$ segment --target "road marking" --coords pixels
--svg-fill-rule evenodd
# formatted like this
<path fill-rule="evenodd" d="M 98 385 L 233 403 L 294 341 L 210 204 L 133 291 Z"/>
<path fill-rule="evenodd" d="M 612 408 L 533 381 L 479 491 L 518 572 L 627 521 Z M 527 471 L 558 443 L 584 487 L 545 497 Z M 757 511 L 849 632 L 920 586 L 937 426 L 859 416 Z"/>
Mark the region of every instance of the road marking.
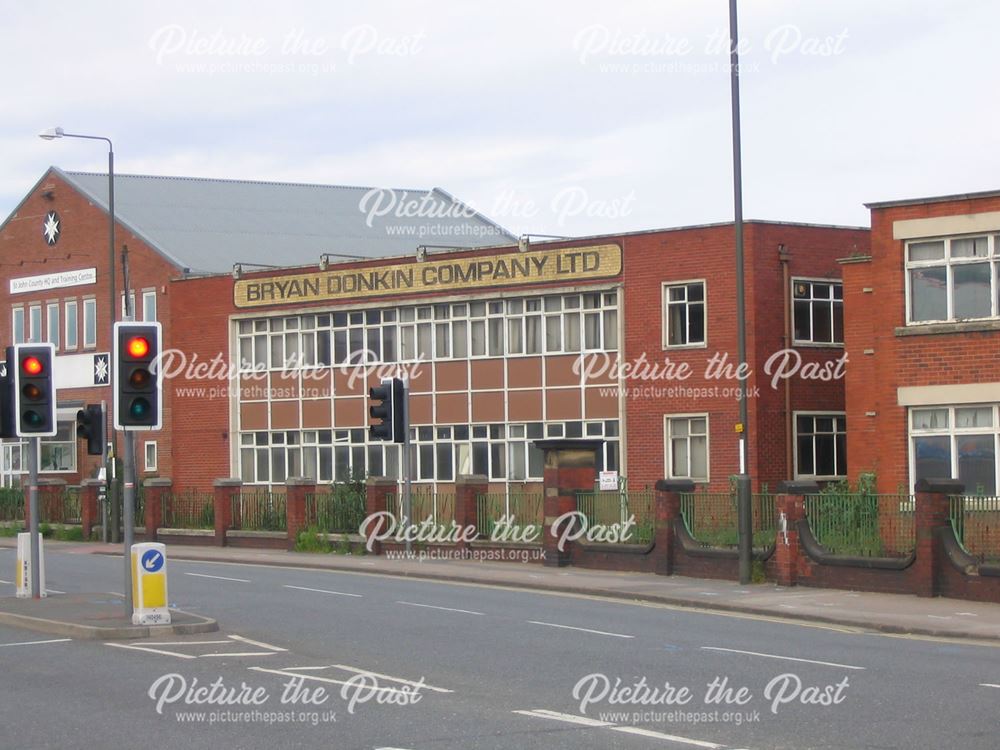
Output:
<path fill-rule="evenodd" d="M 184 575 L 203 578 L 223 580 L 237 582 L 250 583 L 251 581 L 247 579 L 233 578 L 204 574 L 185 572 Z"/>
<path fill-rule="evenodd" d="M 951 619 L 950 616 L 946 616 L 930 615 L 930 614 L 926 617 L 934 619 L 947 620 Z"/>
<path fill-rule="evenodd" d="M 480 612 L 466 610 L 425 604 L 416 603 L 404 601 L 396 601 L 395 603 L 403 605 L 419 607 L 468 614 L 473 615 L 484 616 L 484 613 Z"/>
<path fill-rule="evenodd" d="M 855 666 L 816 660 L 757 652 L 725 648 L 721 647 L 702 646 L 701 649 L 706 650 L 757 656 L 767 658 L 814 664 L 854 670 L 865 670 L 865 667 Z"/>
<path fill-rule="evenodd" d="M 712 750 L 718 750 L 724 747 L 723 745 L 659 732 L 638 727 L 622 726 L 608 727 L 613 731 L 660 739 L 678 743 L 687 744 Z"/>
<path fill-rule="evenodd" d="M 531 624 L 572 630 L 577 631 L 626 639 L 631 639 L 635 636 L 623 634 L 578 627 L 538 621 L 527 621 Z"/>
<path fill-rule="evenodd" d="M 151 646 L 182 646 L 205 645 L 210 645 L 229 644 L 232 642 L 225 640 L 218 640 L 214 641 L 183 641 L 161 642 L 145 642 L 144 645 Z"/>
<path fill-rule="evenodd" d="M 965 616 L 974 617 L 979 616 L 975 613 L 969 612 L 956 612 L 958 613 L 954 613 L 958 616 Z"/>
<path fill-rule="evenodd" d="M 237 635 L 228 635 L 230 639 L 238 641 L 263 648 L 269 649 L 276 652 L 285 652 L 287 649 L 271 645 L 263 642 L 257 641 Z"/>
<path fill-rule="evenodd" d="M 148 652 L 163 655 L 168 655 L 183 659 L 195 659 L 196 657 L 191 655 L 175 652 L 139 646 L 107 642 L 105 645 L 117 648 L 127 649 Z"/>
<path fill-rule="evenodd" d="M 612 723 L 575 715 L 561 713 L 544 709 L 536 709 L 534 710 L 514 710 L 512 713 L 539 718 L 543 718 L 592 727 L 614 727 Z"/>
<path fill-rule="evenodd" d="M 22 646 L 46 644 L 68 642 L 73 639 L 68 638 L 61 639 L 55 639 L 35 641 L 11 643 L 0 644 L 0 647 L 7 647 Z"/>
<path fill-rule="evenodd" d="M 1000 689 L 1000 684 L 986 683 L 980 683 L 980 686 Z"/>
<path fill-rule="evenodd" d="M 231 652 L 227 653 L 211 653 L 199 655 L 199 658 L 218 657 L 250 657 L 275 655 L 275 652 Z"/>
<path fill-rule="evenodd" d="M 10 581 L 4 580 L 0 580 L 0 584 L 14 585 L 14 583 Z"/>
<path fill-rule="evenodd" d="M 313 588 L 291 585 L 282 585 L 285 588 L 300 590 L 335 595 L 353 597 L 362 598 L 364 595 L 336 591 Z"/>
<path fill-rule="evenodd" d="M 65 591 L 61 591 L 48 588 L 46 588 L 46 592 L 48 593 L 57 594 L 63 594 L 67 593 Z"/>
<path fill-rule="evenodd" d="M 248 667 L 249 670 L 279 675 L 286 677 L 298 677 L 302 679 L 312 680 L 332 684 L 344 685 L 357 684 L 330 678 L 326 678 L 313 675 L 304 675 L 282 670 L 267 669 L 262 667 Z M 397 694 L 409 694 L 410 692 L 387 686 L 383 687 L 371 687 L 367 689 L 377 692 L 385 692 Z"/>
<path fill-rule="evenodd" d="M 451 693 L 455 691 L 429 685 L 425 683 L 421 683 L 372 671 L 339 664 L 335 664 L 330 667 L 361 674 L 365 674 L 416 687 L 419 687 L 436 692 L 447 693 Z"/>

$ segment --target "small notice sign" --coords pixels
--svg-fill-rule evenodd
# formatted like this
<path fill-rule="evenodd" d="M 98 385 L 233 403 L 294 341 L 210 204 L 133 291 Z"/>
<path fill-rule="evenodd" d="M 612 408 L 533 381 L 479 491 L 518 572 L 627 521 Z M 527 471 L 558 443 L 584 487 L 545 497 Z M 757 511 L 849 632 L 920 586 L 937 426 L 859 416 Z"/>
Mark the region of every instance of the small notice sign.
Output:
<path fill-rule="evenodd" d="M 601 471 L 599 474 L 599 489 L 602 491 L 612 491 L 618 489 L 618 471 Z"/>

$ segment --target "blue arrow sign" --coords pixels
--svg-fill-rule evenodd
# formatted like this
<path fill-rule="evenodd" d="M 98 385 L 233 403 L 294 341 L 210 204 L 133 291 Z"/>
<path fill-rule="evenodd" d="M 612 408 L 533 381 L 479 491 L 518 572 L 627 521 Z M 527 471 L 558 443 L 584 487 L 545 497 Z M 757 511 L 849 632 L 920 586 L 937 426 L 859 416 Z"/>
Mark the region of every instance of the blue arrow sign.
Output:
<path fill-rule="evenodd" d="M 164 556 L 159 550 L 148 550 L 142 555 L 141 562 L 143 569 L 149 573 L 154 573 L 158 571 L 162 568 L 164 561 Z"/>

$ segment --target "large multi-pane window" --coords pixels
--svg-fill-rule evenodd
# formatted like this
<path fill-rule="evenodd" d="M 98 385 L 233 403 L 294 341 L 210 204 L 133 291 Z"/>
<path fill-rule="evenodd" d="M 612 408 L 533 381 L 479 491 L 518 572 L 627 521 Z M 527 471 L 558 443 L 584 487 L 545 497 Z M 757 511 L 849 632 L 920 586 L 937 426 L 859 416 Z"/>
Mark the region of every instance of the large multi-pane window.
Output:
<path fill-rule="evenodd" d="M 943 322 L 1000 317 L 1000 235 L 990 234 L 914 241 L 906 244 L 907 292 L 907 323 Z"/>
<path fill-rule="evenodd" d="M 57 435 L 49 437 L 42 437 L 40 441 L 39 464 L 39 472 L 71 472 L 76 470 L 76 451 L 77 447 L 75 431 L 76 427 L 75 422 L 65 422 L 59 421 L 57 425 Z"/>
<path fill-rule="evenodd" d="M 705 288 L 705 281 L 680 282 L 663 284 L 664 330 L 664 348 L 674 347 L 701 346 L 706 343 Z"/>
<path fill-rule="evenodd" d="M 793 297 L 793 336 L 795 344 L 843 344 L 844 339 L 843 326 L 843 287 L 841 282 L 796 279 L 792 281 Z"/>
<path fill-rule="evenodd" d="M 997 462 L 1000 433 L 1000 405 L 995 404 L 925 407 L 910 409 L 911 471 L 913 481 L 925 478 L 955 477 L 964 484 L 967 494 L 997 495 L 997 479 L 1000 472 Z"/>
<path fill-rule="evenodd" d="M 706 483 L 709 479 L 708 422 L 707 414 L 665 416 L 665 468 L 667 479 L 689 479 Z"/>
<path fill-rule="evenodd" d="M 824 479 L 844 478 L 847 474 L 846 459 L 846 416 L 842 413 L 795 413 L 795 439 L 796 443 L 795 464 L 795 478 Z"/>

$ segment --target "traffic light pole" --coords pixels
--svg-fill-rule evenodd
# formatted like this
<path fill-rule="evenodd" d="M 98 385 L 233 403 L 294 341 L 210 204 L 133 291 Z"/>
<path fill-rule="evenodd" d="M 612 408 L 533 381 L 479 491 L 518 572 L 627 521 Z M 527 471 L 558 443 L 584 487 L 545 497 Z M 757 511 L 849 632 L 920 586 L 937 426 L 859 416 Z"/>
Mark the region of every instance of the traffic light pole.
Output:
<path fill-rule="evenodd" d="M 40 584 L 40 553 L 38 537 L 39 523 L 38 474 L 39 438 L 29 437 L 28 444 L 29 476 L 28 481 L 29 503 L 30 562 L 31 568 L 31 594 L 33 599 L 40 599 L 41 595 Z"/>
<path fill-rule="evenodd" d="M 131 619 L 133 612 L 131 550 L 134 541 L 134 527 L 136 491 L 135 484 L 135 448 L 134 433 L 126 430 L 123 434 L 124 448 L 124 500 L 123 505 L 124 539 L 125 599 L 126 615 Z"/>
<path fill-rule="evenodd" d="M 412 508 L 411 503 L 411 450 L 409 421 L 409 386 L 408 379 L 403 379 L 403 417 L 404 437 L 403 446 L 404 458 L 403 462 L 404 472 L 404 491 L 403 502 L 404 514 L 403 525 L 407 532 L 406 537 L 406 551 L 408 556 L 411 551 L 411 543 L 409 529 Z"/>

